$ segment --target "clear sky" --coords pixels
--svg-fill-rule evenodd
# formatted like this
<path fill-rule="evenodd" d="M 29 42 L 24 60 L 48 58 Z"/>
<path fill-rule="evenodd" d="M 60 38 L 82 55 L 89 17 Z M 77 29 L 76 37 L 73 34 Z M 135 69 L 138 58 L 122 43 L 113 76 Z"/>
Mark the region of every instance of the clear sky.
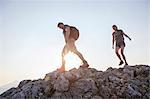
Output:
<path fill-rule="evenodd" d="M 150 0 L 0 0 L 0 86 L 16 80 L 20 81 L 24 79 L 37 79 L 44 76 L 47 73 L 56 69 L 60 67 L 61 63 L 61 57 L 60 57 L 62 49 L 65 43 L 61 30 L 57 28 L 57 23 L 61 21 L 67 24 L 75 26 L 80 30 L 80 37 L 76 44 L 79 50 L 85 57 L 88 61 L 91 67 L 100 70 L 105 70 L 109 67 L 119 68 L 118 64 L 119 61 L 114 52 L 112 48 L 112 30 L 111 26 L 115 24 L 120 28 L 128 35 L 133 39 L 130 41 L 126 38 L 125 40 L 126 44 L 125 53 L 127 60 L 130 65 L 143 64 L 150 65 L 150 18 Z M 73 59 L 78 60 L 74 56 L 68 59 Z M 78 67 L 76 63 L 72 64 Z"/>

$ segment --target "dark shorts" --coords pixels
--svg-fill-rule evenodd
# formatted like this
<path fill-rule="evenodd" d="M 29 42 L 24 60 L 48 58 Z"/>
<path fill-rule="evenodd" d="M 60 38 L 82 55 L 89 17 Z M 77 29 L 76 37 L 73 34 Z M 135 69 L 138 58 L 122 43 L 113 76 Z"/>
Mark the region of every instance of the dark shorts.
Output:
<path fill-rule="evenodd" d="M 122 48 L 120 47 L 123 46 L 125 47 L 125 42 L 124 41 L 122 42 L 116 43 L 116 47 Z"/>

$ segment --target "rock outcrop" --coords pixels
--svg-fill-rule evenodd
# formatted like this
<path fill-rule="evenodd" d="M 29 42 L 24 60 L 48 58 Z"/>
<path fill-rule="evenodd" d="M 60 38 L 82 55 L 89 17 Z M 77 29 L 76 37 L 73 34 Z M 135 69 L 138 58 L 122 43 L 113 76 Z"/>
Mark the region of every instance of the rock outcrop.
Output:
<path fill-rule="evenodd" d="M 97 70 L 93 68 L 86 68 L 72 69 L 72 70 L 61 73 L 57 71 L 56 71 L 46 74 L 45 78 L 31 81 L 32 80 L 25 80 L 21 81 L 18 87 L 9 89 L 7 91 L 0 95 L 0 99 L 150 99 L 150 66 L 144 65 L 138 65 L 134 66 L 127 66 L 118 69 L 109 67 L 106 71 L 102 72 Z"/>

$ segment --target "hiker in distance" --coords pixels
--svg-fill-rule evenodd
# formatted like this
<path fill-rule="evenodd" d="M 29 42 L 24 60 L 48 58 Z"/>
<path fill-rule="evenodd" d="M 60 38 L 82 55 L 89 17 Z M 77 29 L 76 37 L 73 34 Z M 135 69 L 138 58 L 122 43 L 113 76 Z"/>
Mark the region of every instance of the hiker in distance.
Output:
<path fill-rule="evenodd" d="M 116 54 L 120 61 L 119 65 L 121 65 L 125 62 L 125 65 L 129 65 L 128 64 L 126 60 L 126 58 L 124 54 L 124 46 L 125 48 L 124 36 L 125 36 L 130 40 L 132 39 L 121 30 L 119 29 L 118 28 L 116 25 L 113 25 L 112 28 L 114 31 L 112 34 L 112 47 L 114 50 L 114 41 L 115 43 L 116 47 L 115 45 L 115 50 Z M 119 54 L 119 50 L 121 50 L 121 57 Z M 123 60 L 121 58 L 122 55 Z M 124 60 L 124 62 L 122 61 Z"/>
<path fill-rule="evenodd" d="M 62 72 L 65 71 L 65 59 L 64 58 L 66 54 L 70 51 L 74 53 L 81 59 L 83 63 L 80 67 L 88 67 L 89 66 L 87 62 L 84 58 L 82 54 L 78 51 L 75 45 L 75 41 L 79 38 L 79 31 L 76 27 L 67 25 L 65 25 L 61 22 L 59 22 L 57 26 L 59 28 L 63 30 L 64 40 L 65 38 L 65 43 L 66 43 L 62 51 L 62 65 L 60 69 L 58 69 Z"/>

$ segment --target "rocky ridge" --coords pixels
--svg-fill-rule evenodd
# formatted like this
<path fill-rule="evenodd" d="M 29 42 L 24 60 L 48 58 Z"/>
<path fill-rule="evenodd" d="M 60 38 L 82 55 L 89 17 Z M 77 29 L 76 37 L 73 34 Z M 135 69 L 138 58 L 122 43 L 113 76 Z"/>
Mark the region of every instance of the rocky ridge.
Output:
<path fill-rule="evenodd" d="M 75 69 L 75 68 L 65 72 L 61 73 L 58 71 L 54 71 L 47 74 L 46 74 L 45 78 L 36 80 L 25 80 L 21 81 L 18 87 L 10 89 L 0 95 L 0 99 L 150 99 L 150 66 L 146 65 L 136 65 L 134 66 L 125 66 L 122 68 L 118 68 L 118 69 L 110 67 L 105 71 L 99 71 L 93 68 L 83 68 Z"/>

